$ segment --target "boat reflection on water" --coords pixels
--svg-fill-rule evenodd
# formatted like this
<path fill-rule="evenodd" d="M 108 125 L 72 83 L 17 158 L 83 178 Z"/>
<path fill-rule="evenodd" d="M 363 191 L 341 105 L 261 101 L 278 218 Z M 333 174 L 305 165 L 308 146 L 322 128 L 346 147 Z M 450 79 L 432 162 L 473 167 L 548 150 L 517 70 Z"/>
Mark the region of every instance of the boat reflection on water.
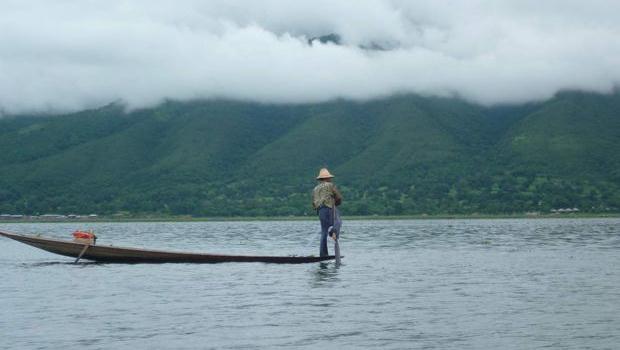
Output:
<path fill-rule="evenodd" d="M 314 279 L 313 282 L 313 286 L 319 286 L 325 283 L 328 283 L 340 281 L 339 274 L 339 270 L 341 265 L 333 262 L 320 262 L 316 268 L 314 268 L 313 275 Z"/>

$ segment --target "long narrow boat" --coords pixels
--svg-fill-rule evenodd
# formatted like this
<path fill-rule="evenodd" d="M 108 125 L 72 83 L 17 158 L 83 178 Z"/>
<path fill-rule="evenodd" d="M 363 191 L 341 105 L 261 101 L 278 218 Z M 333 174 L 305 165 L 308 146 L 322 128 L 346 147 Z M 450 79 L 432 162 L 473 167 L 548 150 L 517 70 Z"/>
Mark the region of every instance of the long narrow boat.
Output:
<path fill-rule="evenodd" d="M 0 235 L 35 247 L 53 253 L 65 256 L 109 263 L 211 263 L 234 262 L 256 262 L 290 264 L 319 262 L 334 259 L 334 256 L 317 257 L 313 256 L 261 256 L 227 255 L 199 253 L 188 253 L 141 249 L 99 245 L 92 245 L 68 241 L 0 231 Z"/>

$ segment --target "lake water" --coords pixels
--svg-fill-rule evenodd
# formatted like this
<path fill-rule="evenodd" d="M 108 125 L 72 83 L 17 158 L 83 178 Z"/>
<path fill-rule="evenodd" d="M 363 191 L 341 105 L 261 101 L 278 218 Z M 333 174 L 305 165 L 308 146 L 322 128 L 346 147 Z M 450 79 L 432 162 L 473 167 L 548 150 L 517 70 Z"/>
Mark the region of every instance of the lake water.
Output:
<path fill-rule="evenodd" d="M 461 220 L 345 221 L 341 242 L 343 264 L 337 267 L 334 262 L 291 265 L 252 263 L 135 265 L 86 263 L 74 265 L 71 258 L 59 256 L 0 237 L 0 349 L 251 349 L 255 348 L 356 349 L 618 349 L 620 342 L 620 219 L 533 220 Z M 74 229 L 94 229 L 99 236 L 98 244 L 237 254 L 274 255 L 318 255 L 318 221 L 283 222 L 104 223 L 0 224 L 0 229 L 20 233 L 33 233 L 68 239 Z"/>

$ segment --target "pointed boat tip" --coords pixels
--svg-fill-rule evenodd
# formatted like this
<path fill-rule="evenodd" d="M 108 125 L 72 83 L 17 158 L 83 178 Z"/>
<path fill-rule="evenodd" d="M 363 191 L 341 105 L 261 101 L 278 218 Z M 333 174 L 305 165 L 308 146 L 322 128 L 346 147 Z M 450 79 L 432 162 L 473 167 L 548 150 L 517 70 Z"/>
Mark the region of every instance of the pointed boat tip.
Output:
<path fill-rule="evenodd" d="M 18 237 L 29 237 L 26 235 L 21 234 L 5 231 L 0 230 L 0 236 L 3 236 L 12 239 L 14 239 Z"/>

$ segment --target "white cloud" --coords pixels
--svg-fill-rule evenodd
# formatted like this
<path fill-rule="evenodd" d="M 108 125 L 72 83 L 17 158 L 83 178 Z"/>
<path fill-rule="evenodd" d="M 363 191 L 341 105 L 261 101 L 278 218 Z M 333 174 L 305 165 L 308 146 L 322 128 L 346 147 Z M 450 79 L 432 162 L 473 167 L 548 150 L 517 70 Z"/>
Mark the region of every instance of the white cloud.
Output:
<path fill-rule="evenodd" d="M 397 92 L 409 92 L 438 95 L 459 95 L 475 102 L 487 104 L 528 101 L 548 98 L 561 89 L 580 89 L 609 93 L 620 81 L 620 2 L 612 1 L 402 1 L 393 0 L 343 1 L 197 1 L 3 1 L 0 16 L 0 110 L 10 114 L 43 111 L 73 111 L 122 100 L 131 108 L 151 106 L 165 99 L 228 98 L 269 102 L 318 102 L 340 97 L 358 99 L 378 97 Z M 307 38 L 338 32 L 344 45 L 307 45 Z M 358 48 L 373 43 L 392 48 L 388 51 L 369 51 Z"/>

